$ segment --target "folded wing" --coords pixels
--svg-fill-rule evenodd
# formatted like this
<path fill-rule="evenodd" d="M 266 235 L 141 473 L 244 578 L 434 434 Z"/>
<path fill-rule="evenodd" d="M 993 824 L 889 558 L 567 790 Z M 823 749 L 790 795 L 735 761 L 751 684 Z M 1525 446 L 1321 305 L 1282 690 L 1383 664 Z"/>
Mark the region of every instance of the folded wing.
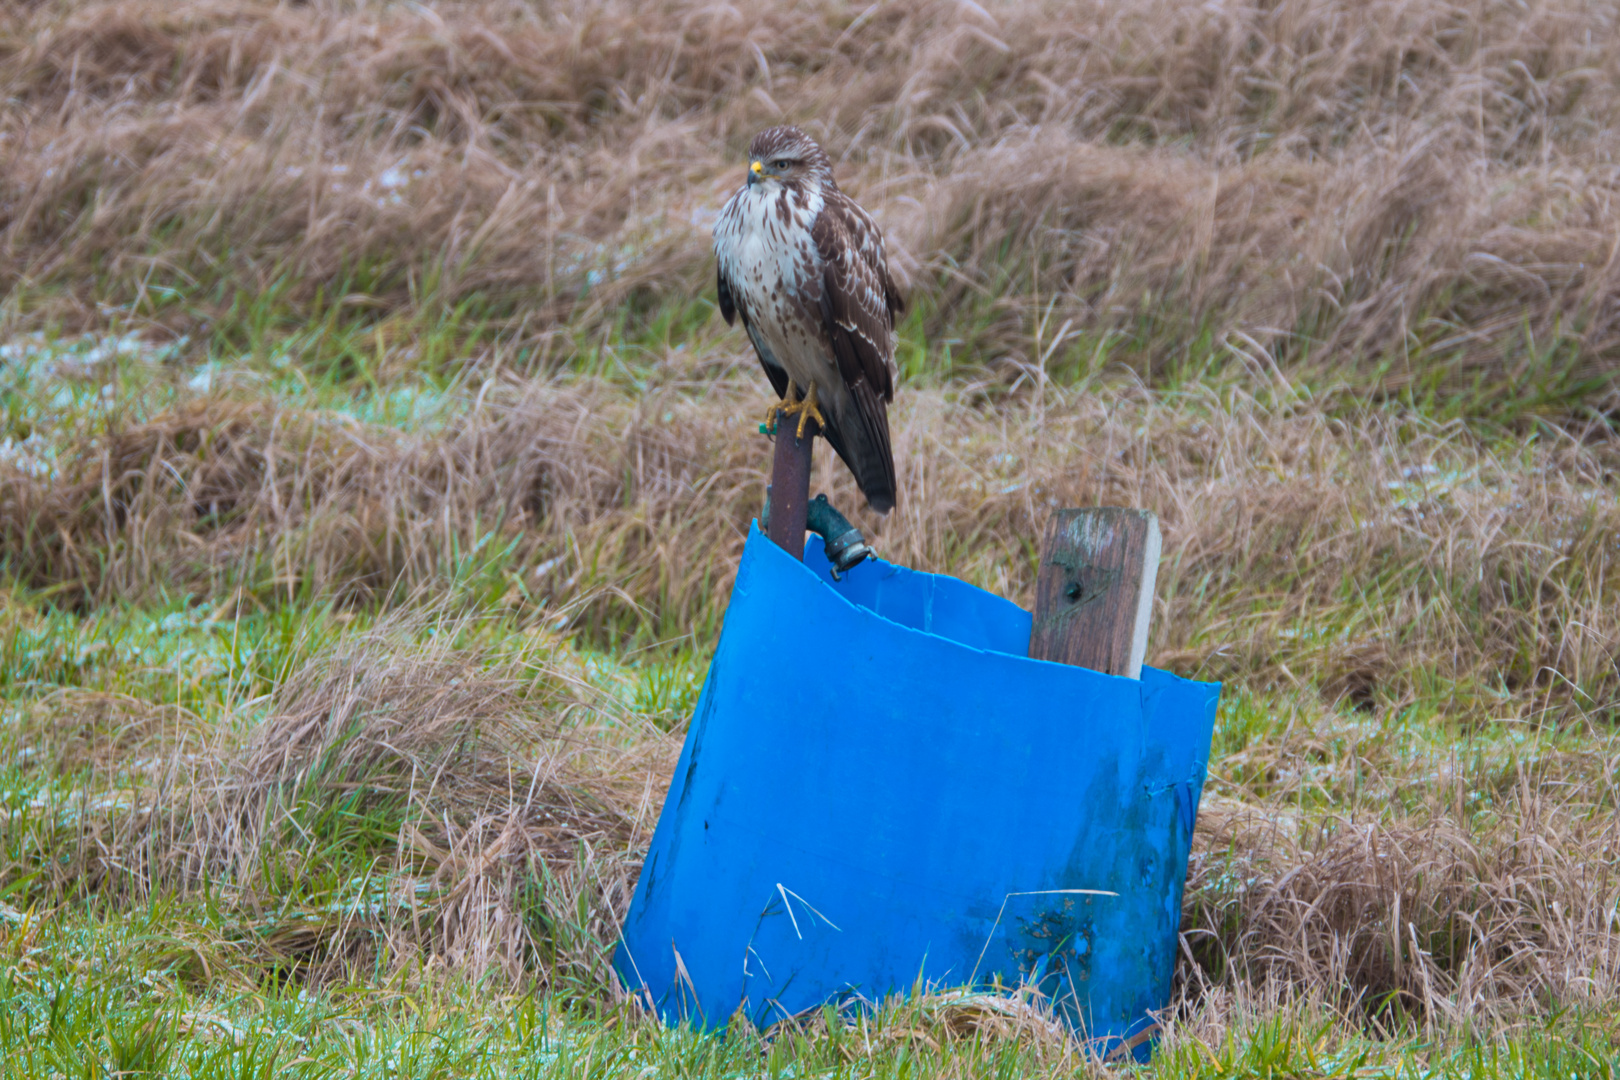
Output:
<path fill-rule="evenodd" d="M 894 505 L 897 485 L 885 409 L 893 397 L 896 370 L 894 362 L 894 315 L 905 307 L 888 269 L 882 234 L 866 212 L 836 188 L 830 192 L 811 229 L 823 266 L 820 311 L 841 379 L 850 393 L 853 415 L 834 416 L 826 434 L 833 447 L 850 468 L 872 508 L 884 513 Z"/>

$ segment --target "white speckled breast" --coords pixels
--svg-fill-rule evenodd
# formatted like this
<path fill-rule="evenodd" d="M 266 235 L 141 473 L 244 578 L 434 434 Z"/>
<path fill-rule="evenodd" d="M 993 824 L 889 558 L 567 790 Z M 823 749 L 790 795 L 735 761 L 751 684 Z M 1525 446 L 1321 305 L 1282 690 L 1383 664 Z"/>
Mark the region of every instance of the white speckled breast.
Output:
<path fill-rule="evenodd" d="M 725 206 L 714 228 L 715 253 L 727 280 L 733 282 L 755 346 L 789 374 L 802 391 L 812 379 L 825 386 L 833 365 L 816 323 L 805 316 L 821 295 L 823 267 L 809 229 L 825 202 L 819 190 L 808 191 L 795 200 L 775 182 L 740 189 Z"/>

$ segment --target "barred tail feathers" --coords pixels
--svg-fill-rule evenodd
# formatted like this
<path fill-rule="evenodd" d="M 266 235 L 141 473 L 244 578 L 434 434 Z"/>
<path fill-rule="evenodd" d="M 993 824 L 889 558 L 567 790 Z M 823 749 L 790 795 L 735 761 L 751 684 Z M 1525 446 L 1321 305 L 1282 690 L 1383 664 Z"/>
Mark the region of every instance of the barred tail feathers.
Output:
<path fill-rule="evenodd" d="M 871 386 L 863 383 L 848 388 L 837 396 L 832 408 L 823 410 L 828 422 L 824 435 L 851 472 L 872 510 L 884 515 L 895 506 L 897 495 L 897 482 L 887 421 L 886 405 Z"/>

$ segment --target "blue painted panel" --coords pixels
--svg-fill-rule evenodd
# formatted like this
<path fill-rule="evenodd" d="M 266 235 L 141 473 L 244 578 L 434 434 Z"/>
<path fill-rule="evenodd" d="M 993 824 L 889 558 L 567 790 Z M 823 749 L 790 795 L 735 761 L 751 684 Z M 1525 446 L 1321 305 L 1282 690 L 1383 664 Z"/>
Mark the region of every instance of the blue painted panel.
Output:
<path fill-rule="evenodd" d="M 916 571 L 871 558 L 859 564 L 838 580 L 833 579 L 820 536 L 808 536 L 803 565 L 848 601 L 911 629 L 927 632 L 976 649 L 1027 656 L 1032 615 L 1015 604 L 959 579 Z"/>
<path fill-rule="evenodd" d="M 761 1025 L 837 998 L 876 1001 L 914 986 L 1035 982 L 1078 1025 L 1105 1044 L 1134 1032 L 1168 999 L 1190 839 L 1205 773 L 1219 688 L 1148 668 L 1139 682 L 1026 658 L 1030 616 L 1015 605 L 964 583 L 869 560 L 835 583 L 817 543 L 800 564 L 754 530 L 746 547 L 720 641 L 638 883 L 615 964 L 626 985 L 643 992 L 668 1020 L 722 1026 L 739 1007 Z"/>

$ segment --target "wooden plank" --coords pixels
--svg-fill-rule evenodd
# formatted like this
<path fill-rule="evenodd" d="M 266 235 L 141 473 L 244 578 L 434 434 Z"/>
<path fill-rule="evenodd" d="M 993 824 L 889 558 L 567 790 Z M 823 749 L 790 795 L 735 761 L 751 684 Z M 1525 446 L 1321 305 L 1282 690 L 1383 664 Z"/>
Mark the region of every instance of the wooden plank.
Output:
<path fill-rule="evenodd" d="M 1029 653 L 1032 658 L 1060 662 L 1139 679 L 1145 652 L 1162 537 L 1154 513 L 1110 506 L 1055 511 L 1043 538 Z"/>

